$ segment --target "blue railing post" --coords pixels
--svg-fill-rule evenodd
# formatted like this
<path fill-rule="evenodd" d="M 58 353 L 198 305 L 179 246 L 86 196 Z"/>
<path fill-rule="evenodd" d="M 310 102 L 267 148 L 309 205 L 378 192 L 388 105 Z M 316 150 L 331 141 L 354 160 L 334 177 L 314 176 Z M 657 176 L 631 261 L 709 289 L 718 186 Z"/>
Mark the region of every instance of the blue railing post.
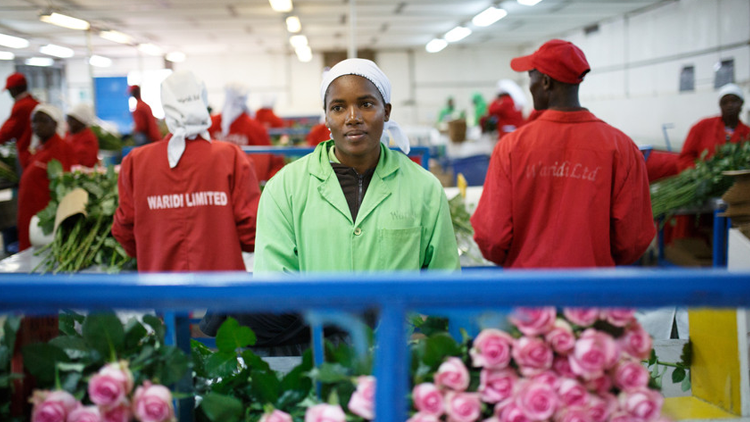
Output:
<path fill-rule="evenodd" d="M 405 330 L 404 326 L 406 315 L 404 304 L 397 300 L 386 302 L 380 311 L 380 324 L 377 330 L 374 373 L 376 378 L 376 418 L 378 422 L 404 422 L 406 418 L 406 401 L 408 378 L 407 354 Z"/>

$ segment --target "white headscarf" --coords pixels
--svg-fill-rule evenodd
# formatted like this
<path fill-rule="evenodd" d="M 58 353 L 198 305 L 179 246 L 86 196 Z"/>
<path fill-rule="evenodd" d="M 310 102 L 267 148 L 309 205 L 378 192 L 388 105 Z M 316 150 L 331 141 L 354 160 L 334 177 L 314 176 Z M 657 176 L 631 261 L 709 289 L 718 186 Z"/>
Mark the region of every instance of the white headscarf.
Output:
<path fill-rule="evenodd" d="M 64 115 L 60 109 L 50 104 L 44 103 L 39 103 L 33 110 L 31 114 L 32 119 L 37 112 L 42 112 L 52 118 L 56 123 L 56 133 L 62 137 L 65 133 Z M 32 133 L 29 149 L 33 151 L 41 144 L 41 141 L 35 133 Z"/>
<path fill-rule="evenodd" d="M 744 94 L 741 88 L 737 85 L 733 83 L 729 83 L 722 86 L 719 91 L 718 95 L 719 101 L 726 95 L 732 94 L 738 96 L 744 103 Z"/>
<path fill-rule="evenodd" d="M 525 107 L 527 99 L 523 91 L 518 84 L 513 81 L 509 79 L 502 79 L 497 84 L 497 95 L 504 94 L 510 95 L 513 100 L 516 110 L 521 110 Z"/>
<path fill-rule="evenodd" d="M 248 99 L 249 91 L 248 87 L 240 83 L 234 82 L 225 86 L 225 100 L 221 115 L 222 117 L 221 123 L 222 135 L 226 137 L 229 133 L 230 125 L 244 112 L 250 114 L 250 111 L 246 104 Z"/>
<path fill-rule="evenodd" d="M 322 100 L 325 104 L 325 96 L 328 88 L 333 81 L 340 76 L 349 75 L 355 75 L 363 77 L 372 82 L 381 94 L 385 103 L 390 105 L 391 95 L 391 85 L 389 79 L 375 63 L 369 60 L 356 58 L 342 61 L 335 65 L 324 75 L 320 91 Z M 397 146 L 406 154 L 410 151 L 410 147 L 408 138 L 399 125 L 392 120 L 384 122 L 383 134 L 380 141 L 386 145 L 390 145 L 391 140 Z"/>
<path fill-rule="evenodd" d="M 77 120 L 82 123 L 86 126 L 91 126 L 95 122 L 96 118 L 92 107 L 85 103 L 79 103 L 74 106 L 68 111 L 67 115 L 73 117 Z"/>
<path fill-rule="evenodd" d="M 161 87 L 161 99 L 165 114 L 166 124 L 172 136 L 168 143 L 168 157 L 170 168 L 176 167 L 185 149 L 186 144 L 185 140 L 200 136 L 210 143 L 210 136 L 207 130 L 211 125 L 211 120 L 207 108 L 207 95 L 205 84 L 197 79 L 191 71 L 176 71 L 163 81 Z"/>

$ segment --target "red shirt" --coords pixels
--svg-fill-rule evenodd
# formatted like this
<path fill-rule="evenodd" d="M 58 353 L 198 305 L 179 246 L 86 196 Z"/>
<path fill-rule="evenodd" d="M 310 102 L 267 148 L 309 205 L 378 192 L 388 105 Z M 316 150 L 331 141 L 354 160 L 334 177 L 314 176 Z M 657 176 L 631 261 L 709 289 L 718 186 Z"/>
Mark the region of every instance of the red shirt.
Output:
<path fill-rule="evenodd" d="M 274 113 L 272 109 L 266 108 L 262 108 L 257 110 L 255 114 L 255 120 L 264 125 L 264 127 L 271 128 L 280 128 L 284 127 L 284 121 Z"/>
<path fill-rule="evenodd" d="M 598 119 L 588 111 L 565 112 L 547 110 L 536 121 L 510 134 L 498 142 L 493 152 L 482 195 L 471 221 L 475 233 L 474 237 L 485 258 L 507 268 L 574 267 L 602 267 L 634 263 L 647 248 L 655 234 L 646 169 L 643 156 L 631 139 L 621 132 Z"/>
<path fill-rule="evenodd" d="M 139 272 L 174 271 L 245 270 L 241 251 L 254 251 L 256 217 L 260 190 L 252 165 L 241 150 L 234 145 L 219 141 L 208 142 L 202 139 L 186 140 L 186 148 L 176 168 L 169 168 L 167 154 L 168 137 L 162 141 L 134 149 L 123 160 L 118 180 L 119 206 L 116 212 L 112 233 L 130 255 L 137 258 Z"/>
<path fill-rule="evenodd" d="M 161 140 L 162 138 L 157 122 L 152 113 L 150 106 L 142 100 L 137 99 L 136 107 L 132 114 L 134 125 L 134 132 L 144 133 L 151 143 Z"/>
<path fill-rule="evenodd" d="M 228 135 L 223 136 L 221 126 L 222 118 L 220 114 L 212 116 L 212 126 L 208 129 L 212 138 L 222 140 L 233 143 L 240 146 L 250 145 L 263 146 L 271 146 L 270 138 L 264 126 L 253 119 L 246 113 L 242 113 L 230 126 Z M 257 177 L 259 181 L 267 181 L 281 169 L 284 165 L 283 157 L 274 156 L 270 154 L 249 154 L 249 156 L 254 163 Z"/>
<path fill-rule="evenodd" d="M 19 251 L 30 247 L 29 236 L 29 225 L 32 217 L 45 208 L 50 200 L 50 181 L 47 175 L 47 163 L 53 159 L 59 160 L 65 171 L 69 171 L 71 166 L 75 163 L 75 154 L 70 145 L 56 134 L 36 150 L 35 154 L 31 155 L 29 163 L 23 172 L 19 183 L 17 225 L 18 225 Z"/>
<path fill-rule="evenodd" d="M 521 127 L 524 123 L 523 115 L 521 111 L 516 109 L 514 101 L 510 95 L 503 95 L 503 96 L 494 100 L 490 105 L 488 109 L 489 116 L 497 116 L 497 128 L 500 138 L 516 129 Z"/>
<path fill-rule="evenodd" d="M 723 145 L 727 142 L 724 123 L 720 115 L 716 117 L 707 118 L 700 121 L 691 128 L 685 141 L 679 157 L 678 167 L 680 171 L 694 166 L 695 161 L 700 158 L 701 153 L 705 150 L 709 150 L 706 158 L 710 158 L 714 153 L 717 146 Z M 729 142 L 736 143 L 742 140 L 747 140 L 750 135 L 750 128 L 740 121 L 729 141 Z"/>
<path fill-rule="evenodd" d="M 66 134 L 65 141 L 67 141 L 75 152 L 76 159 L 76 163 L 88 167 L 93 167 L 98 161 L 97 155 L 99 150 L 98 139 L 92 130 L 88 127 L 75 134 L 69 132 Z"/>
<path fill-rule="evenodd" d="M 316 146 L 320 143 L 331 139 L 331 134 L 329 130 L 324 123 L 319 123 L 311 128 L 310 132 L 307 134 L 306 139 L 307 144 L 311 146 Z"/>
<path fill-rule="evenodd" d="M 31 127 L 31 114 L 39 102 L 27 92 L 16 98 L 9 117 L 0 128 L 0 144 L 3 144 L 11 140 L 15 139 L 17 143 L 17 148 L 19 155 L 27 153 L 32 132 Z"/>

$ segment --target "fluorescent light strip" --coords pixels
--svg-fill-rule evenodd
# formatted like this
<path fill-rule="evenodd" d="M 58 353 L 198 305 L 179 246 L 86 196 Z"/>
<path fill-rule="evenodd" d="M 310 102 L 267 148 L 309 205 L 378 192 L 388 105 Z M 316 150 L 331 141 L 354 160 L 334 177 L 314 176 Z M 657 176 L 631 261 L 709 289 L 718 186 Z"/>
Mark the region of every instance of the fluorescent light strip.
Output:
<path fill-rule="evenodd" d="M 70 49 L 70 48 L 53 44 L 49 44 L 38 48 L 41 53 L 61 58 L 69 58 L 74 56 L 74 50 Z"/>
<path fill-rule="evenodd" d="M 448 44 L 448 42 L 443 39 L 433 39 L 427 44 L 425 48 L 427 52 L 432 53 L 436 53 L 444 49 Z"/>
<path fill-rule="evenodd" d="M 274 11 L 283 13 L 290 12 L 293 8 L 292 0 L 268 0 L 271 6 Z"/>
<path fill-rule="evenodd" d="M 537 4 L 543 0 L 517 0 L 518 3 L 525 6 L 533 6 Z"/>
<path fill-rule="evenodd" d="M 308 44 L 307 36 L 303 35 L 293 35 L 295 36 L 291 36 L 289 40 L 291 45 L 296 49 L 296 48 L 309 45 Z"/>
<path fill-rule="evenodd" d="M 302 62 L 310 62 L 312 59 L 312 52 L 310 47 L 306 45 L 305 46 L 301 46 L 295 49 L 298 59 Z"/>
<path fill-rule="evenodd" d="M 4 51 L 0 51 L 0 60 L 12 60 L 15 58 L 15 54 L 11 52 Z"/>
<path fill-rule="evenodd" d="M 297 33 L 301 31 L 301 24 L 300 19 L 296 16 L 289 16 L 285 20 L 288 32 L 293 33 Z"/>
<path fill-rule="evenodd" d="M 87 21 L 62 14 L 54 12 L 50 14 L 44 14 L 40 16 L 40 20 L 44 22 L 67 28 L 71 29 L 80 30 L 87 30 L 90 28 L 90 24 Z"/>
<path fill-rule="evenodd" d="M 492 7 L 489 8 L 478 14 L 472 19 L 472 24 L 479 27 L 485 27 L 491 25 L 501 19 L 505 17 L 508 13 L 504 9 Z"/>
<path fill-rule="evenodd" d="M 0 34 L 0 45 L 5 47 L 18 49 L 27 48 L 30 44 L 28 40 L 21 38 L 4 34 Z"/>
<path fill-rule="evenodd" d="M 104 39 L 118 43 L 123 44 L 133 44 L 133 39 L 131 36 L 121 32 L 113 30 L 108 30 L 99 32 L 99 36 Z"/>
<path fill-rule="evenodd" d="M 32 57 L 30 58 L 25 60 L 25 64 L 30 66 L 34 66 L 47 67 L 51 66 L 54 64 L 54 60 L 52 58 L 44 57 Z"/>
<path fill-rule="evenodd" d="M 447 32 L 444 36 L 444 39 L 448 42 L 456 42 L 461 40 L 471 34 L 472 30 L 466 27 L 459 26 Z"/>
<path fill-rule="evenodd" d="M 109 58 L 102 56 L 96 55 L 92 55 L 89 60 L 90 65 L 97 67 L 110 67 L 112 64 L 112 60 Z"/>
<path fill-rule="evenodd" d="M 182 52 L 178 51 L 174 51 L 167 54 L 165 58 L 169 61 L 172 62 L 177 63 L 184 62 L 186 59 L 186 54 Z"/>
<path fill-rule="evenodd" d="M 162 54 L 162 52 L 161 48 L 156 45 L 149 43 L 145 43 L 143 44 L 139 44 L 138 46 L 138 50 L 147 54 L 155 56 L 158 56 Z"/>

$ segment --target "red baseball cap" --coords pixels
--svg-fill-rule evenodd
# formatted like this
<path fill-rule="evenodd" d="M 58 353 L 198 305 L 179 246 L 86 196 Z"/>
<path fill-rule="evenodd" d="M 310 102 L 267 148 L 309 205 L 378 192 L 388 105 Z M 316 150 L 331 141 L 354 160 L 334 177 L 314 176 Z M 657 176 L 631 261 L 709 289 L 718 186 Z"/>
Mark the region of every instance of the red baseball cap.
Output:
<path fill-rule="evenodd" d="M 5 90 L 27 84 L 27 80 L 23 74 L 17 72 L 12 74 L 7 77 L 6 82 Z"/>
<path fill-rule="evenodd" d="M 578 84 L 582 82 L 584 75 L 590 71 L 590 67 L 582 50 L 573 44 L 569 42 L 557 39 L 553 39 L 545 43 L 536 51 L 531 55 L 515 58 L 511 60 L 511 68 L 516 71 L 521 72 L 528 71 L 534 69 L 558 81 L 570 84 Z"/>

